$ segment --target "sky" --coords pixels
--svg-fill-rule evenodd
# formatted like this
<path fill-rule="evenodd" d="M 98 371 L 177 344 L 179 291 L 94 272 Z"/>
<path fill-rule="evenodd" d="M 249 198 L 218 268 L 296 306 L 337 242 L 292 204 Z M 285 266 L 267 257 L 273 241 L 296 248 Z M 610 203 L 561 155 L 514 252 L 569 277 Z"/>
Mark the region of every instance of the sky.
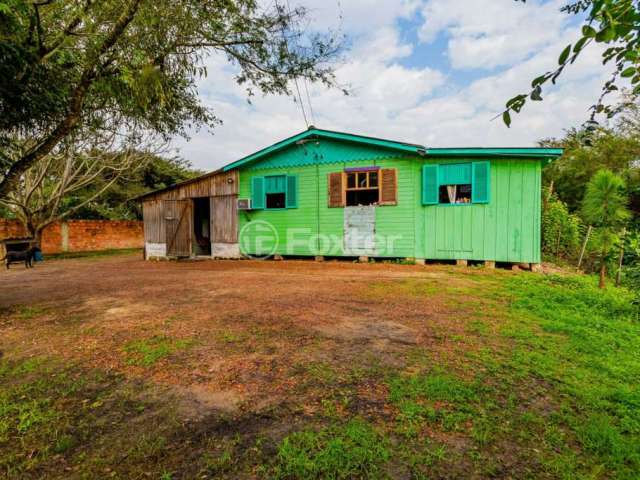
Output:
<path fill-rule="evenodd" d="M 566 45 L 580 38 L 580 19 L 559 11 L 566 0 L 529 0 L 525 3 L 507 0 L 290 0 L 291 6 L 302 5 L 308 9 L 310 27 L 320 31 L 331 29 L 343 33 L 347 47 L 335 67 L 337 82 L 348 87 L 350 95 L 318 85 L 308 85 L 310 108 L 304 85 L 300 84 L 308 121 L 317 127 L 420 144 L 430 147 L 531 147 L 541 138 L 562 135 L 564 130 L 583 123 L 610 72 L 601 65 L 601 51 L 596 47 L 586 49 L 576 63 L 566 70 L 556 86 L 545 90 L 543 102 L 529 103 L 508 128 L 498 119 L 492 121 L 510 97 L 529 90 L 531 79 L 556 67 L 559 54 Z M 199 97 L 224 123 L 216 128 L 189 132 L 190 139 L 176 138 L 171 144 L 178 154 L 201 170 L 213 170 L 307 128 L 300 106 L 289 97 L 256 95 L 248 103 L 245 88 L 237 85 L 234 79 L 237 69 L 222 56 L 214 55 L 207 59 L 208 76 L 199 82 Z"/>

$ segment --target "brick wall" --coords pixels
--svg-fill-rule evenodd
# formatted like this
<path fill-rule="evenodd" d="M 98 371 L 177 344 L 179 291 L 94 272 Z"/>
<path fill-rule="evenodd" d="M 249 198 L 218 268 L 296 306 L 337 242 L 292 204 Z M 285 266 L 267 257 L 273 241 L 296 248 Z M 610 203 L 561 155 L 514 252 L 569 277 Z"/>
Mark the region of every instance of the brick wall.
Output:
<path fill-rule="evenodd" d="M 42 238 L 42 249 L 44 253 L 53 253 L 85 251 L 95 251 L 111 249 L 142 248 L 144 243 L 143 238 L 143 222 L 139 221 L 82 220 L 71 220 L 64 222 L 52 224 L 44 230 Z M 12 220 L 0 219 L 0 240 L 13 237 L 24 237 L 26 233 L 19 222 Z"/>

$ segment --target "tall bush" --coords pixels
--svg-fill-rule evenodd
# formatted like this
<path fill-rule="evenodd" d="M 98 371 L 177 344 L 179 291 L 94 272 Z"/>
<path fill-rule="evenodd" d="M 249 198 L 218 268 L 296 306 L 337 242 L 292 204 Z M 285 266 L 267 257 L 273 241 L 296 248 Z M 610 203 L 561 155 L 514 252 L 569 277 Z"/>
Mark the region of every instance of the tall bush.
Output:
<path fill-rule="evenodd" d="M 582 225 L 579 217 L 570 213 L 566 204 L 560 200 L 555 195 L 551 195 L 548 199 L 543 210 L 542 219 L 542 252 L 544 257 L 549 259 L 570 261 L 577 257 L 580 245 Z M 544 193 L 546 198 L 548 193 Z"/>

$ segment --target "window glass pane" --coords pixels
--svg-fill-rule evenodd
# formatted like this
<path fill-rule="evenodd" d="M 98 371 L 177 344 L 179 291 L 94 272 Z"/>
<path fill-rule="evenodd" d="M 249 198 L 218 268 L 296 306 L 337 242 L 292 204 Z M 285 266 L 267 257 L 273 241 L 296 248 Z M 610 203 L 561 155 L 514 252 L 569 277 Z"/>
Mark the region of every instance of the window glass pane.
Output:
<path fill-rule="evenodd" d="M 449 199 L 447 185 L 441 185 L 439 188 L 439 203 L 442 204 L 447 204 L 451 203 Z"/>
<path fill-rule="evenodd" d="M 348 173 L 347 176 L 347 188 L 355 188 L 356 186 L 356 173 Z"/>
<path fill-rule="evenodd" d="M 472 188 L 471 184 L 450 184 L 448 185 L 440 185 L 439 190 L 439 204 L 471 204 L 471 198 Z"/>
<path fill-rule="evenodd" d="M 365 172 L 361 172 L 359 173 L 358 174 L 358 187 L 361 188 L 366 188 L 367 186 L 367 182 L 366 184 L 367 178 L 367 173 Z"/>
<path fill-rule="evenodd" d="M 457 203 L 465 203 L 463 204 L 471 203 L 472 193 L 472 184 L 464 184 L 462 185 L 458 185 Z"/>
<path fill-rule="evenodd" d="M 286 207 L 286 193 L 266 193 L 266 209 L 280 209 Z"/>
<path fill-rule="evenodd" d="M 369 175 L 369 187 L 378 187 L 378 172 L 370 172 Z"/>
<path fill-rule="evenodd" d="M 357 190 L 347 191 L 346 200 L 346 206 L 363 206 L 374 205 L 378 203 L 379 199 L 379 189 L 366 189 L 364 190 Z"/>

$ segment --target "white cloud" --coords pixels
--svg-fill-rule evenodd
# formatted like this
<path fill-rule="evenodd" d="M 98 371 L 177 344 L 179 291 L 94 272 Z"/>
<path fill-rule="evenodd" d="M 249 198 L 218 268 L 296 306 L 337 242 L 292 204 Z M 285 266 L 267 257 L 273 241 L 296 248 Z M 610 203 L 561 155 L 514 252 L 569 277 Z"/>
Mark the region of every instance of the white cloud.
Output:
<path fill-rule="evenodd" d="M 454 68 L 493 68 L 522 60 L 540 48 L 555 42 L 563 26 L 569 18 L 558 11 L 562 2 L 556 0 L 545 3 L 528 2 L 524 4 L 512 1 L 480 0 L 457 0 L 453 2 L 444 2 L 440 0 L 429 0 L 423 8 L 421 12 L 425 22 L 419 32 L 420 39 L 427 43 L 431 42 L 442 32 L 448 36 L 448 55 Z"/>
<path fill-rule="evenodd" d="M 335 73 L 339 81 L 351 87 L 352 95 L 346 97 L 336 90 L 328 90 L 319 86 L 309 86 L 316 126 L 419 143 L 430 146 L 529 146 L 542 137 L 562 134 L 562 130 L 584 122 L 606 74 L 600 63 L 600 50 L 590 49 L 562 75 L 559 85 L 545 92 L 545 102 L 529 103 L 521 114 L 514 117 L 512 128 L 508 130 L 500 120 L 490 121 L 501 109 L 508 98 L 527 89 L 532 78 L 554 67 L 559 53 L 565 45 L 578 38 L 578 28 L 567 25 L 564 17 L 552 3 L 528 2 L 524 4 L 491 0 L 445 2 L 429 1 L 421 10 L 434 12 L 419 31 L 426 42 L 445 31 L 450 40 L 448 51 L 453 69 L 445 73 L 434 68 L 407 65 L 407 59 L 417 57 L 429 46 L 410 44 L 398 28 L 398 18 L 410 18 L 417 10 L 416 2 L 354 0 L 344 4 L 344 31 L 353 38 L 353 47 Z M 289 97 L 255 97 L 251 105 L 246 102 L 245 91 L 233 81 L 234 70 L 222 56 L 209 59 L 209 76 L 201 83 L 201 97 L 225 123 L 212 133 L 203 130 L 194 134 L 190 143 L 177 138 L 175 145 L 201 169 L 214 169 L 302 130 L 305 126 L 299 107 Z M 480 48 L 464 54 L 463 41 L 470 38 L 497 38 L 506 37 L 499 47 L 500 54 Z M 458 81 L 459 67 L 493 63 L 504 67 L 483 76 L 478 72 L 471 83 Z M 310 10 L 322 13 L 321 24 L 327 25 L 337 17 L 337 10 L 326 7 L 332 3 L 319 3 Z M 457 4 L 464 4 L 481 16 L 476 19 Z M 532 13 L 543 15 L 543 20 L 528 19 Z M 499 24 L 511 19 L 513 26 L 508 28 Z M 436 5 L 446 5 L 451 12 L 446 11 Z M 306 95 L 303 82 L 301 85 L 303 100 Z M 491 4 L 501 4 L 496 10 Z"/>

